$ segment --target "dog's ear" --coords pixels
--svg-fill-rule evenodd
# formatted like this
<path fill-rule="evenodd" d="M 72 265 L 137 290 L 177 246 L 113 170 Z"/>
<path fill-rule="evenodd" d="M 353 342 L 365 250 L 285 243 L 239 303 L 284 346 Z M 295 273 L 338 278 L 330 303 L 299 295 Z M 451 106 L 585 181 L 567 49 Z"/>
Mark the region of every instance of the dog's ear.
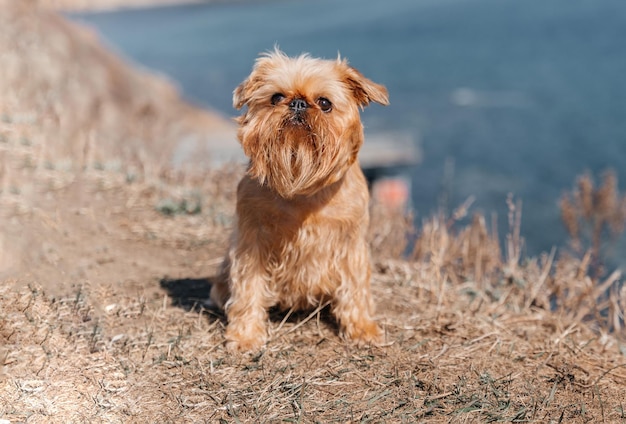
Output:
<path fill-rule="evenodd" d="M 233 92 L 233 105 L 237 110 L 241 109 L 244 105 L 249 105 L 258 90 L 264 87 L 266 83 L 267 68 L 259 59 L 253 71 Z"/>
<path fill-rule="evenodd" d="M 273 52 L 269 52 L 261 55 L 260 57 L 256 59 L 255 64 L 251 73 L 233 92 L 233 105 L 237 110 L 241 109 L 244 105 L 249 105 L 254 96 L 255 92 L 266 85 L 267 81 L 266 82 L 267 77 L 275 67 L 274 61 L 279 60 L 283 60 L 284 61 L 288 59 L 277 47 Z"/>
<path fill-rule="evenodd" d="M 233 93 L 233 107 L 237 109 L 237 110 L 241 109 L 244 105 L 248 104 L 252 96 L 252 93 L 255 91 L 259 84 L 259 79 L 254 74 L 242 82 L 239 86 L 237 86 Z"/>
<path fill-rule="evenodd" d="M 349 66 L 348 65 L 344 71 L 345 77 L 345 82 L 350 88 L 355 98 L 360 106 L 363 107 L 367 106 L 371 102 L 376 102 L 383 105 L 389 105 L 388 93 L 387 89 L 382 85 L 376 83 L 363 76 L 359 71 Z"/>

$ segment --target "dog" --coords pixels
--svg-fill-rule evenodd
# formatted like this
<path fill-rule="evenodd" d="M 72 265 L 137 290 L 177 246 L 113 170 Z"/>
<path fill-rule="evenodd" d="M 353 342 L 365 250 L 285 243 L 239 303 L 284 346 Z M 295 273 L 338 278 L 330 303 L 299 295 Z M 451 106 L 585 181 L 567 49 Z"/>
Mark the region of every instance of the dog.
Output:
<path fill-rule="evenodd" d="M 224 309 L 228 320 L 225 335 L 227 349 L 237 351 L 253 351 L 261 349 L 268 340 L 268 309 L 277 306 L 283 310 L 311 308 L 330 302 L 332 314 L 338 322 L 341 337 L 359 344 L 374 344 L 381 341 L 382 331 L 373 318 L 373 303 L 370 288 L 370 254 L 366 234 L 369 223 L 369 195 L 367 183 L 358 163 L 358 152 L 365 139 L 359 111 L 372 102 L 389 104 L 387 88 L 364 77 L 344 59 L 328 60 L 314 58 L 307 54 L 291 57 L 276 49 L 258 57 L 251 73 L 233 92 L 233 105 L 237 110 L 247 107 L 238 120 L 238 138 L 249 161 L 246 174 L 238 184 L 236 208 L 237 221 L 228 252 L 222 265 L 221 278 L 211 287 L 210 300 Z"/>

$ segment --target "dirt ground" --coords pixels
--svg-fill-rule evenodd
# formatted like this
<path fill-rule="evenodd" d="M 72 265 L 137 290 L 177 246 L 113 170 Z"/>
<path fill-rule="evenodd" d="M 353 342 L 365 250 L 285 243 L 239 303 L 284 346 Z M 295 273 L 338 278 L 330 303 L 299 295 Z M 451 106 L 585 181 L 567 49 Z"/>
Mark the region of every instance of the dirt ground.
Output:
<path fill-rule="evenodd" d="M 180 140 L 202 140 L 231 127 L 222 117 L 186 106 L 166 81 L 133 68 L 102 50 L 93 34 L 35 6 L 8 0 L 0 0 L 0 295 L 0 422 L 178 423 L 189 422 L 626 422 L 626 354 L 623 321 L 626 292 L 619 273 L 590 277 L 588 257 L 572 257 L 552 252 L 533 259 L 521 257 L 519 228 L 514 225 L 502 249 L 481 216 L 464 228 L 452 228 L 455 217 L 426 219 L 415 231 L 413 254 L 402 259 L 409 219 L 374 204 L 371 237 L 377 317 L 386 331 L 383 346 L 357 347 L 342 341 L 326 309 L 272 315 L 271 340 L 263 351 L 250 355 L 231 354 L 223 348 L 224 316 L 204 308 L 211 280 L 221 260 L 233 219 L 235 185 L 243 170 L 236 164 L 205 170 L 192 161 L 183 169 L 172 168 L 170 159 Z M 199 161 L 210 160 L 205 153 L 191 155 Z"/>

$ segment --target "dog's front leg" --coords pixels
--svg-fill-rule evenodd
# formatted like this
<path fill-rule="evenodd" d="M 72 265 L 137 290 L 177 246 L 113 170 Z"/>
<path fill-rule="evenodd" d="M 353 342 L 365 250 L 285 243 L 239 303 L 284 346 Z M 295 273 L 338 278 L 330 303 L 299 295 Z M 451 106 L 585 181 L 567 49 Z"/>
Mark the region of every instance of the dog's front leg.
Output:
<path fill-rule="evenodd" d="M 342 277 L 342 281 L 336 292 L 332 307 L 333 313 L 339 322 L 342 336 L 359 344 L 374 344 L 382 341 L 382 331 L 372 317 L 374 308 L 370 288 L 370 268 L 367 248 L 364 241 L 362 246 L 356 246 L 352 256 L 341 261 L 340 266 Z"/>
<path fill-rule="evenodd" d="M 230 272 L 230 297 L 225 306 L 228 323 L 225 335 L 228 350 L 249 351 L 257 351 L 267 342 L 268 310 L 272 305 L 270 300 L 272 298 L 268 288 L 268 278 L 265 271 L 256 255 L 241 252 L 231 257 Z"/>

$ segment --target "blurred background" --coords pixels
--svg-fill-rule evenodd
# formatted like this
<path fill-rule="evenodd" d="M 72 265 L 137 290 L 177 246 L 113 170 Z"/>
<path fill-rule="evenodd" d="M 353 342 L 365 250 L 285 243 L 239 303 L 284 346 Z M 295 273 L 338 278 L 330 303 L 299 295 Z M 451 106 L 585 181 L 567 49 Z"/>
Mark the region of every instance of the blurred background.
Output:
<path fill-rule="evenodd" d="M 419 164 L 383 170 L 407 178 L 411 206 L 418 220 L 439 211 L 448 213 L 474 195 L 472 210 L 497 215 L 500 235 L 506 233 L 508 193 L 523 201 L 522 228 L 527 254 L 534 255 L 566 243 L 566 233 L 560 219 L 559 197 L 574 186 L 576 176 L 588 170 L 598 181 L 603 170 L 613 168 L 621 181 L 626 181 L 626 53 L 626 3 L 621 0 L 404 0 L 358 0 L 278 1 L 214 2 L 98 13 L 67 13 L 71 19 L 94 27 L 112 48 L 138 64 L 167 75 L 180 88 L 185 98 L 202 107 L 216 110 L 226 116 L 236 116 L 231 103 L 233 88 L 247 76 L 257 55 L 277 45 L 291 56 L 306 51 L 317 57 L 335 58 L 338 53 L 371 79 L 387 86 L 390 94 L 390 107 L 370 106 L 362 115 L 369 138 L 408 141 L 419 153 Z"/>

